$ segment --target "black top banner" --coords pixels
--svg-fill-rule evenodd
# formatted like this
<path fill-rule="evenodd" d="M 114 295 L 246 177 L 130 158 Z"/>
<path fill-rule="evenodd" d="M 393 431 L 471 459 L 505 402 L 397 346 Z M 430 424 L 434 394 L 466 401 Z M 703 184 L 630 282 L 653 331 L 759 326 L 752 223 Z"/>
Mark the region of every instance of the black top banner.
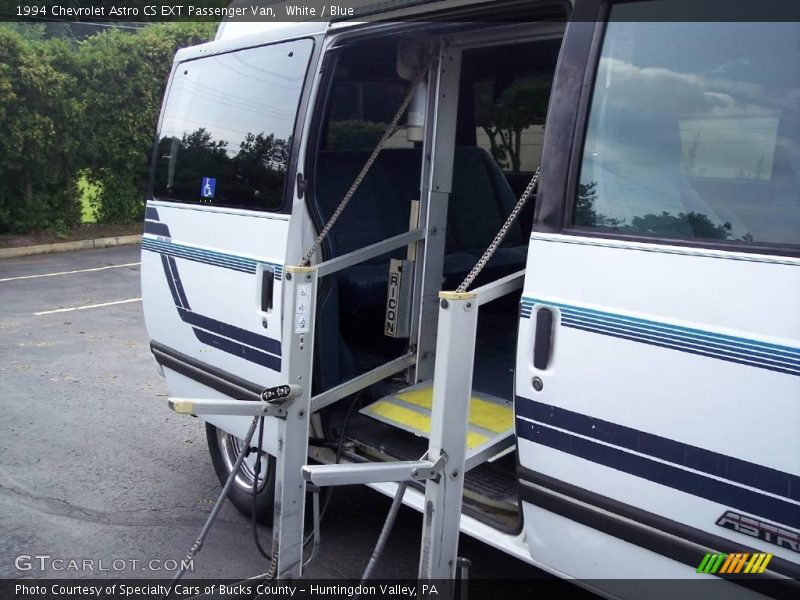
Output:
<path fill-rule="evenodd" d="M 241 0 L 171 1 L 143 0 L 0 0 L 0 20 L 23 22 L 124 22 L 229 21 L 270 23 L 308 21 L 324 22 L 389 20 L 394 21 L 450 21 L 454 22 L 562 20 L 568 15 L 571 21 L 602 21 L 610 3 L 594 0 L 487 0 L 480 2 L 469 0 Z M 800 22 L 800 2 L 787 0 L 633 0 L 651 6 L 647 11 L 636 11 L 637 20 L 675 22 L 722 22 L 727 21 Z"/>

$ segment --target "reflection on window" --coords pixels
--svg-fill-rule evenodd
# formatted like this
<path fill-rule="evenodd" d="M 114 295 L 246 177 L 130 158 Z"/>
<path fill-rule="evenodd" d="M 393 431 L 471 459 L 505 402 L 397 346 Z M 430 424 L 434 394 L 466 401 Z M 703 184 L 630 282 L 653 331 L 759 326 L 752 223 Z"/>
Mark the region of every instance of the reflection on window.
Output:
<path fill-rule="evenodd" d="M 779 119 L 774 117 L 749 116 L 751 117 L 702 119 L 694 118 L 679 120 L 682 150 L 682 165 L 688 177 L 708 179 L 747 180 L 769 181 L 771 179 Z"/>
<path fill-rule="evenodd" d="M 395 76 L 395 80 L 383 81 L 353 80 L 339 80 L 334 84 L 327 133 L 326 150 L 373 150 L 383 136 L 397 109 L 406 95 L 408 83 Z M 414 147 L 413 142 L 409 142 L 401 125 L 389 139 L 385 147 Z"/>
<path fill-rule="evenodd" d="M 154 179 L 154 196 L 164 199 L 257 209 L 274 209 L 281 206 L 296 114 L 312 44 L 309 39 L 244 50 L 182 63 L 177 69 L 169 92 L 158 143 Z"/>
<path fill-rule="evenodd" d="M 643 11 L 660 3 L 632 3 L 613 7 L 601 54 L 585 139 L 574 217 L 575 225 L 615 232 L 656 237 L 800 244 L 800 53 L 800 23 L 721 23 L 645 21 Z"/>

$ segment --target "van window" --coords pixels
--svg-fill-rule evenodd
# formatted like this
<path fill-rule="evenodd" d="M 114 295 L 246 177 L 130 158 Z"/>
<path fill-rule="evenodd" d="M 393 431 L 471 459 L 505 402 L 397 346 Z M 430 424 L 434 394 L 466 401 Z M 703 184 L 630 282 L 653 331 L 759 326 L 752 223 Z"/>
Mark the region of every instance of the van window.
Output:
<path fill-rule="evenodd" d="M 275 210 L 281 207 L 297 109 L 313 43 L 310 39 L 259 47 L 185 62 L 178 66 L 169 92 L 158 143 L 154 174 L 153 195 L 159 199 L 252 209 Z"/>
<path fill-rule="evenodd" d="M 605 35 L 592 98 L 577 191 L 573 224 L 598 230 L 649 237 L 719 240 L 747 243 L 800 244 L 800 53 L 800 23 L 692 22 L 656 22 L 652 12 L 662 1 L 613 6 Z"/>

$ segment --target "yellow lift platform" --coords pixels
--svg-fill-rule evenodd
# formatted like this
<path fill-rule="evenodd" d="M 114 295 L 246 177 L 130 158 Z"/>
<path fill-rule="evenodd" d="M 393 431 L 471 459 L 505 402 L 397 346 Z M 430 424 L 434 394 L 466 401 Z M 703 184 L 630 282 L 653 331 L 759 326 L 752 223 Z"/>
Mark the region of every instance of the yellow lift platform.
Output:
<path fill-rule="evenodd" d="M 468 469 L 483 460 L 502 453 L 513 445 L 513 406 L 511 402 L 483 393 L 473 391 L 470 398 L 469 419 L 466 447 Z M 361 409 L 360 413 L 427 439 L 430 437 L 433 388 L 431 381 L 426 381 L 383 398 Z"/>

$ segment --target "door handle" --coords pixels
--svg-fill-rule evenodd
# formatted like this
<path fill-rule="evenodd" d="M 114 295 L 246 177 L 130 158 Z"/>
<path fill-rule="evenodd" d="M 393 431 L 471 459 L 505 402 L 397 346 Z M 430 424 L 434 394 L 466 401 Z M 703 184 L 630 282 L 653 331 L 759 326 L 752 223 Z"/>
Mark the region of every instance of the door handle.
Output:
<path fill-rule="evenodd" d="M 533 352 L 533 359 L 534 367 L 539 370 L 543 370 L 547 368 L 550 361 L 552 342 L 554 315 L 552 310 L 548 308 L 540 308 L 536 313 L 536 327 Z"/>
<path fill-rule="evenodd" d="M 262 272 L 261 291 L 261 311 L 266 312 L 271 311 L 273 307 L 274 279 L 274 269 L 270 267 L 265 267 Z"/>

